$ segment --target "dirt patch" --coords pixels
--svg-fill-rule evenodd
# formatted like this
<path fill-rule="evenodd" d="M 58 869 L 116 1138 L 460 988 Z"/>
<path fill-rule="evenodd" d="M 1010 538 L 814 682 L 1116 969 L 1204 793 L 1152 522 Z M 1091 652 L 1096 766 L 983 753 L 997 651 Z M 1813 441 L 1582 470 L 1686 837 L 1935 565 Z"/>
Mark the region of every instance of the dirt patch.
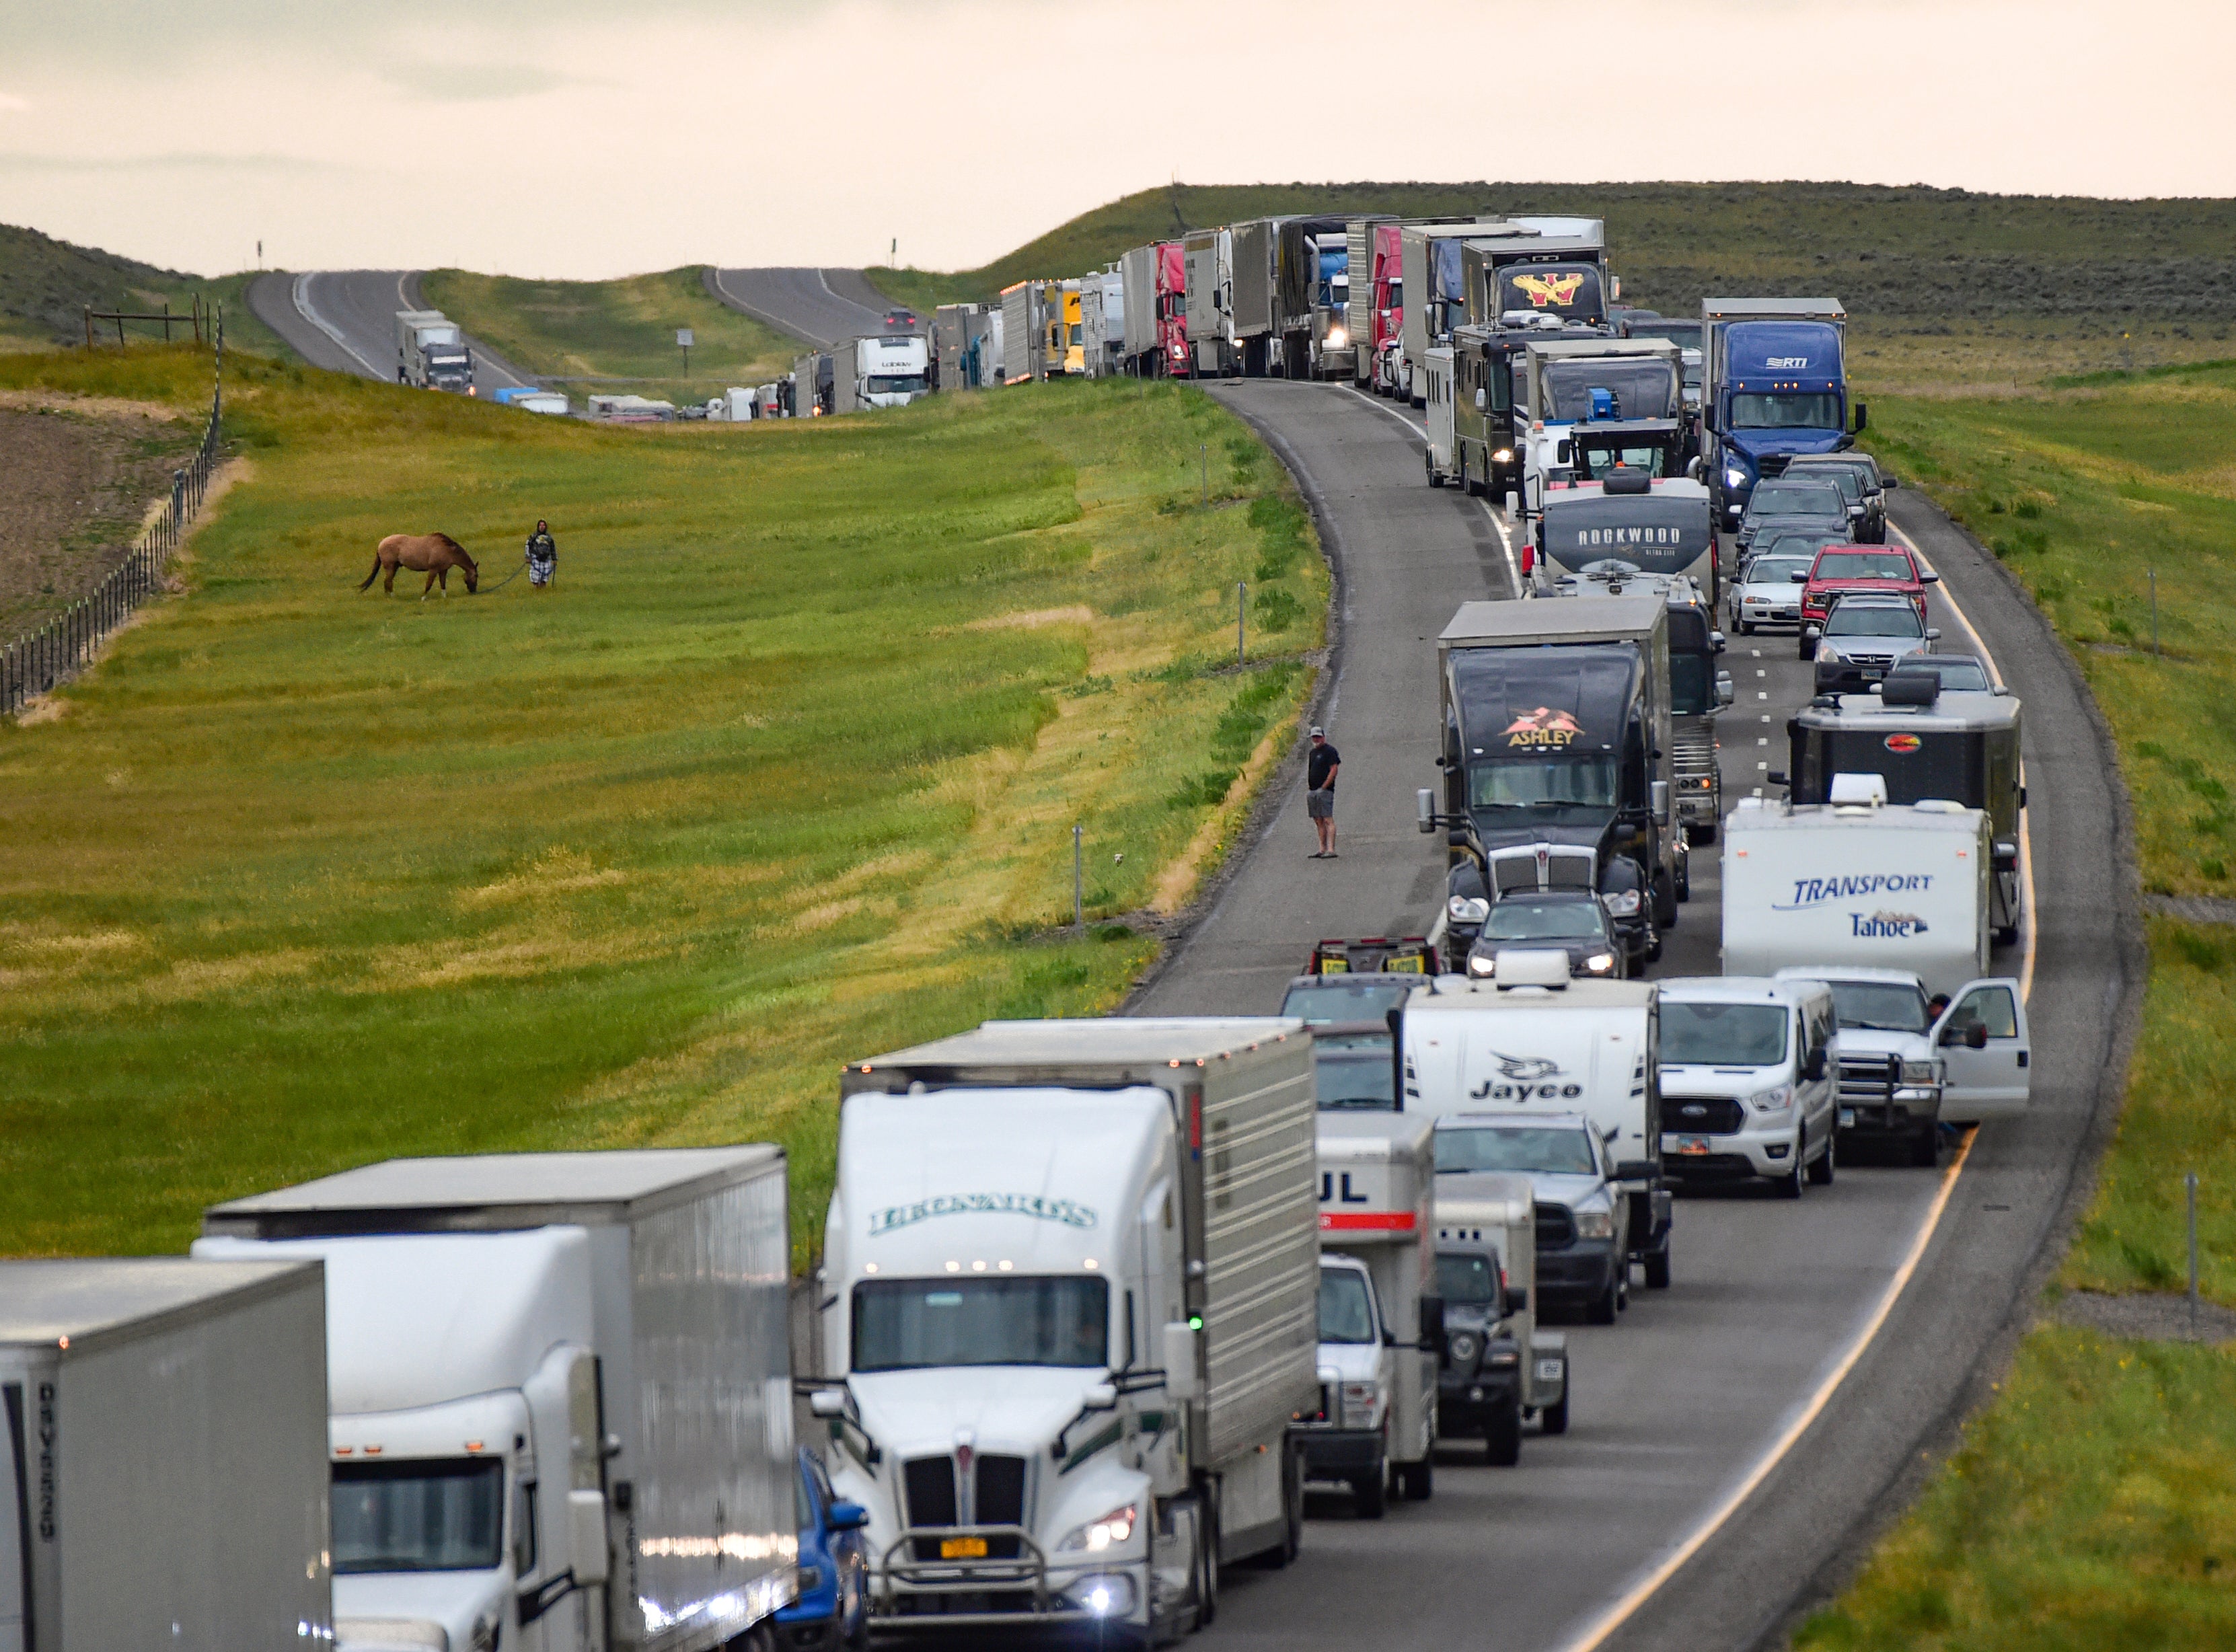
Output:
<path fill-rule="evenodd" d="M 2139 1293 L 2114 1294 L 2075 1291 L 2065 1293 L 2056 1305 L 2055 1317 L 2062 1322 L 2094 1329 L 2114 1337 L 2139 1340 L 2226 1342 L 2236 1339 L 2236 1311 L 2206 1300 L 2197 1303 L 2194 1322 L 2187 1297 L 2164 1293 Z"/>
<path fill-rule="evenodd" d="M 127 555 L 153 502 L 168 495 L 171 471 L 192 453 L 198 431 L 168 410 L 121 402 L 71 401 L 50 397 L 0 406 L 0 640 L 28 632 L 90 591 Z"/>

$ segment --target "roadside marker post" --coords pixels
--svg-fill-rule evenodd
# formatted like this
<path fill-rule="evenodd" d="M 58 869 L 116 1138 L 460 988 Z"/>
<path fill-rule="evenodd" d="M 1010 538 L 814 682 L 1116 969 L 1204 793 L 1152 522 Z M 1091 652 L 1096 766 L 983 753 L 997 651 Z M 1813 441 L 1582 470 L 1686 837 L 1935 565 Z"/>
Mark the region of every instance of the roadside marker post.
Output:
<path fill-rule="evenodd" d="M 1246 665 L 1246 582 L 1238 582 L 1238 627 L 1237 662 L 1239 668 Z"/>
<path fill-rule="evenodd" d="M 1207 482 L 1207 444 L 1200 444 L 1200 461 L 1201 475 L 1201 502 L 1207 506 L 1208 498 Z"/>
<path fill-rule="evenodd" d="M 693 329 L 687 327 L 676 329 L 676 342 L 682 352 L 683 368 L 683 376 L 686 381 L 689 380 L 688 362 L 689 352 L 694 342 L 694 333 Z"/>
<path fill-rule="evenodd" d="M 1074 841 L 1074 863 L 1075 929 L 1083 931 L 1083 877 L 1082 839 L 1083 826 L 1075 823 L 1072 831 Z"/>
<path fill-rule="evenodd" d="M 2158 607 L 2155 586 L 2155 571 L 2154 568 L 2147 570 L 2150 596 L 2153 647 L 2154 655 L 2160 654 L 2158 615 Z"/>
<path fill-rule="evenodd" d="M 2195 1171 L 2186 1175 L 2188 1264 L 2188 1288 L 2190 1340 L 2196 1341 L 2199 1334 L 2199 1252 L 2197 1234 L 2197 1196 L 2199 1180 Z"/>

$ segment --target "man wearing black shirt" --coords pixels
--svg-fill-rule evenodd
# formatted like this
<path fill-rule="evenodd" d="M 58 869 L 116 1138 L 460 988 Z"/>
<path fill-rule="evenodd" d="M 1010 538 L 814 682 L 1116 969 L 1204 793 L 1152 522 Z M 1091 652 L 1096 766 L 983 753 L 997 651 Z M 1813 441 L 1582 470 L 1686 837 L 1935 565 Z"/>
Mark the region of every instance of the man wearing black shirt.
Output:
<path fill-rule="evenodd" d="M 1317 834 L 1319 848 L 1309 858 L 1329 859 L 1338 858 L 1335 848 L 1334 787 L 1340 764 L 1339 752 L 1327 741 L 1323 727 L 1314 726 L 1310 730 L 1311 743 L 1307 760 L 1307 811 Z"/>

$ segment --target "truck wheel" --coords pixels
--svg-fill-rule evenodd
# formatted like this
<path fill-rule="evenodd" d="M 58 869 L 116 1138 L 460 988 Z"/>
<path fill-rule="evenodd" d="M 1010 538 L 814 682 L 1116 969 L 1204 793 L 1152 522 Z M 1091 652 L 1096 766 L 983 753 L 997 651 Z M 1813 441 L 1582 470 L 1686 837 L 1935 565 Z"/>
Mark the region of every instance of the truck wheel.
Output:
<path fill-rule="evenodd" d="M 1518 1463 L 1521 1446 L 1521 1424 L 1519 1400 L 1491 1414 L 1485 1426 L 1486 1461 L 1490 1466 L 1511 1467 Z"/>
<path fill-rule="evenodd" d="M 1827 1137 L 1822 1154 L 1808 1168 L 1808 1179 L 1814 1186 L 1825 1187 L 1832 1185 L 1835 1180 L 1836 1169 L 1835 1157 L 1837 1133 Z"/>
<path fill-rule="evenodd" d="M 1661 1247 L 1645 1256 L 1643 1262 L 1645 1283 L 1649 1289 L 1667 1289 L 1671 1281 L 1671 1238 L 1666 1234 Z"/>
<path fill-rule="evenodd" d="M 2020 937 L 2020 925 L 2014 924 L 2009 925 L 1998 927 L 1993 931 L 1993 939 L 1996 944 L 2004 946 L 2015 944 Z"/>
<path fill-rule="evenodd" d="M 1428 484 L 1433 488 L 1442 488 L 1444 484 L 1444 477 L 1436 468 L 1432 455 L 1424 451 L 1424 468 L 1426 471 Z"/>
<path fill-rule="evenodd" d="M 1544 1407 L 1541 1414 L 1541 1432 L 1547 1436 L 1565 1435 L 1568 1425 L 1569 1399 L 1568 1389 L 1564 1385 L 1562 1399 L 1554 1405 Z"/>
<path fill-rule="evenodd" d="M 1688 903 L 1691 897 L 1689 872 L 1689 856 L 1680 861 L 1680 870 L 1676 878 L 1675 885 L 1675 898 L 1679 904 Z M 1686 827 L 1687 843 L 1691 842 L 1691 833 L 1693 828 Z"/>
<path fill-rule="evenodd" d="M 1396 1471 L 1398 1494 L 1403 1501 L 1418 1502 L 1430 1500 L 1433 1493 L 1432 1462 L 1424 1458 L 1417 1462 L 1397 1464 Z"/>
<path fill-rule="evenodd" d="M 1207 1627 L 1216 1620 L 1220 1581 L 1219 1521 L 1216 1496 L 1207 1490 L 1199 1501 L 1198 1629 Z"/>
<path fill-rule="evenodd" d="M 1361 1520 L 1378 1520 L 1384 1517 L 1386 1508 L 1385 1484 L 1387 1472 L 1386 1466 L 1378 1466 L 1351 1480 L 1354 1513 Z"/>
<path fill-rule="evenodd" d="M 1610 1326 L 1615 1323 L 1619 1308 L 1619 1281 L 1611 1277 L 1604 1291 L 1593 1300 L 1587 1308 L 1587 1319 L 1589 1323 L 1601 1326 Z"/>
<path fill-rule="evenodd" d="M 1655 909 L 1654 917 L 1657 928 L 1661 930 L 1673 929 L 1677 926 L 1680 918 L 1674 872 L 1664 870 L 1658 873 L 1652 885 Z"/>
<path fill-rule="evenodd" d="M 1913 1135 L 1911 1141 L 1911 1163 L 1915 1168 L 1937 1168 L 1939 1147 L 1937 1124 L 1929 1122 Z"/>

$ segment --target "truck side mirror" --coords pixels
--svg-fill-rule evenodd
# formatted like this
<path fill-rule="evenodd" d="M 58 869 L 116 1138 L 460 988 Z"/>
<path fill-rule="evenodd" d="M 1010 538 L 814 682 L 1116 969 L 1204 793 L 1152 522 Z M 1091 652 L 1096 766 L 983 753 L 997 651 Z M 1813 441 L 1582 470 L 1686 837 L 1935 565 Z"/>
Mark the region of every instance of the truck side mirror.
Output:
<path fill-rule="evenodd" d="M 1528 1287 L 1508 1287 L 1504 1293 L 1504 1313 L 1502 1317 L 1509 1316 L 1527 1311 L 1530 1300 Z"/>
<path fill-rule="evenodd" d="M 1186 1321 L 1166 1323 L 1162 1333 L 1166 1394 L 1176 1401 L 1192 1401 L 1200 1397 L 1198 1357 L 1199 1337 L 1196 1329 Z"/>
<path fill-rule="evenodd" d="M 1821 640 L 1824 634 L 1821 627 L 1812 625 L 1804 628 L 1803 637 L 1805 641 L 1814 642 Z M 1929 638 L 1937 634 L 1929 631 Z"/>
<path fill-rule="evenodd" d="M 1474 392 L 1473 403 L 1475 409 L 1478 411 L 1485 411 L 1487 407 L 1487 394 L 1484 389 L 1479 387 Z"/>
<path fill-rule="evenodd" d="M 1445 1319 L 1445 1303 L 1440 1295 L 1425 1294 L 1419 1298 L 1418 1311 L 1420 1331 L 1419 1350 L 1435 1354 L 1440 1366 L 1449 1361 Z"/>
<path fill-rule="evenodd" d="M 1670 811 L 1670 787 L 1668 781 L 1656 780 L 1652 782 L 1649 788 L 1652 811 L 1656 825 L 1668 825 Z"/>
<path fill-rule="evenodd" d="M 1620 1181 L 1652 1181 L 1658 1174 L 1659 1167 L 1650 1160 L 1619 1161 L 1615 1167 L 1615 1179 Z"/>
<path fill-rule="evenodd" d="M 1716 678 L 1716 694 L 1720 707 L 1728 707 L 1733 703 L 1735 697 L 1735 690 L 1731 675 L 1727 672 L 1719 672 Z"/>
<path fill-rule="evenodd" d="M 1867 423 L 1867 405 L 1860 401 L 1856 404 L 1852 429 L 1852 433 L 1859 434 L 1865 430 Z"/>
<path fill-rule="evenodd" d="M 1082 1410 L 1098 1412 L 1115 1409 L 1117 1403 L 1117 1391 L 1115 1385 L 1107 1381 L 1090 1385 L 1083 1391 L 1082 1398 Z"/>
<path fill-rule="evenodd" d="M 1515 490 L 1509 490 L 1505 497 L 1505 511 L 1509 522 L 1519 518 L 1522 511 L 1520 493 Z"/>
<path fill-rule="evenodd" d="M 817 1418 L 829 1419 L 843 1416 L 845 1405 L 845 1395 L 843 1390 L 836 1388 L 816 1389 L 809 1397 L 810 1412 Z"/>
<path fill-rule="evenodd" d="M 827 1530 L 835 1532 L 864 1529 L 868 1524 L 868 1512 L 859 1503 L 840 1500 L 832 1503 L 826 1512 L 825 1525 Z"/>
<path fill-rule="evenodd" d="M 1712 652 L 1718 654 L 1725 652 L 1727 647 L 1727 640 L 1725 635 L 1718 629 L 1710 632 Z"/>
<path fill-rule="evenodd" d="M 1902 485 L 1898 478 L 1891 474 L 1882 476 L 1882 486 L 1885 489 L 1897 489 Z"/>
<path fill-rule="evenodd" d="M 1931 642 L 1939 640 L 1942 635 L 1941 629 L 1935 628 L 1928 628 L 1924 633 L 1925 641 Z"/>
<path fill-rule="evenodd" d="M 1417 819 L 1418 831 L 1424 834 L 1431 833 L 1435 828 L 1435 800 L 1432 790 L 1429 788 L 1421 788 L 1417 791 Z"/>
<path fill-rule="evenodd" d="M 1687 478 L 1698 482 L 1703 479 L 1706 474 L 1706 464 L 1703 458 L 1696 456 L 1687 463 L 1685 472 Z"/>
<path fill-rule="evenodd" d="M 1767 771 L 1765 775 L 1766 784 L 1780 787 L 1787 787 L 1791 784 L 1787 773 L 1784 771 Z"/>
<path fill-rule="evenodd" d="M 1962 1047 L 1975 1050 L 1985 1050 L 1988 1041 L 1988 1031 L 1984 1023 L 1976 1022 L 1964 1028 L 1948 1027 L 1942 1031 L 1938 1043 L 1944 1047 Z"/>
<path fill-rule="evenodd" d="M 567 1496 L 567 1530 L 569 1568 L 578 1586 L 605 1583 L 608 1575 L 608 1559 L 606 1496 L 598 1490 L 571 1490 Z"/>
<path fill-rule="evenodd" d="M 1811 1051 L 1802 1070 L 1802 1077 L 1810 1082 L 1819 1082 L 1826 1076 L 1828 1070 L 1828 1052 L 1821 1046 Z"/>

